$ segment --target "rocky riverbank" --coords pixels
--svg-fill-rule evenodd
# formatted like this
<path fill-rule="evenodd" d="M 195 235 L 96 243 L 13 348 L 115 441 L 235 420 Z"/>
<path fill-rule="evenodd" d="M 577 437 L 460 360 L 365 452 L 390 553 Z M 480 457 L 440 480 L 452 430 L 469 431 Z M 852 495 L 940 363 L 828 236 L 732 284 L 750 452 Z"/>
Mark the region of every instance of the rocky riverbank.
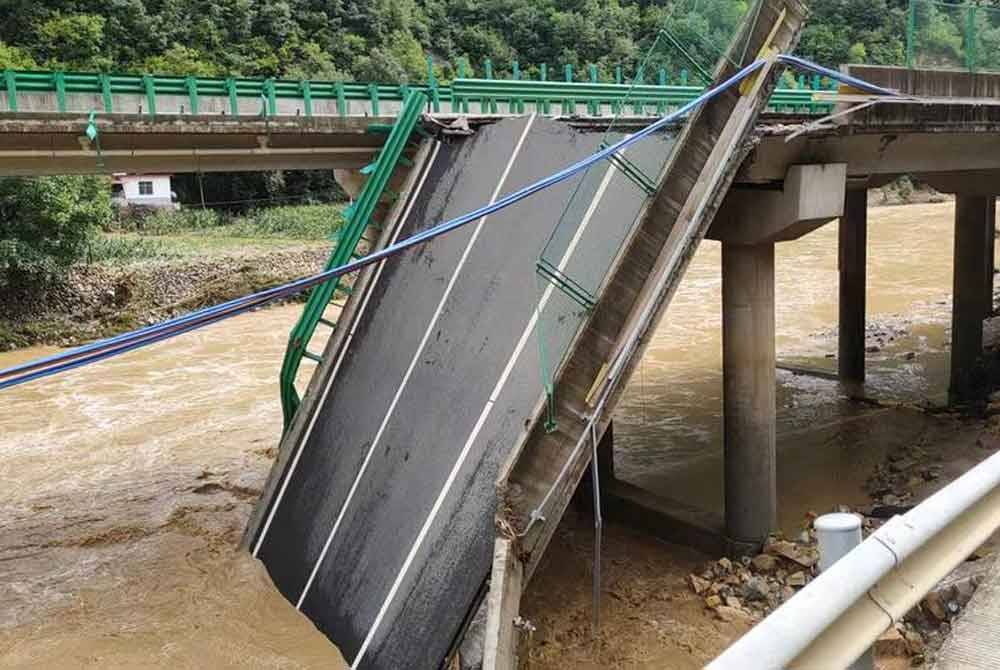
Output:
<path fill-rule="evenodd" d="M 0 351 L 38 344 L 67 346 L 119 333 L 243 295 L 318 271 L 330 253 L 327 244 L 300 244 L 289 248 L 237 251 L 178 259 L 145 261 L 124 265 L 104 264 L 82 265 L 72 268 L 62 282 L 44 291 L 31 294 L 6 292 L 0 296 Z"/>

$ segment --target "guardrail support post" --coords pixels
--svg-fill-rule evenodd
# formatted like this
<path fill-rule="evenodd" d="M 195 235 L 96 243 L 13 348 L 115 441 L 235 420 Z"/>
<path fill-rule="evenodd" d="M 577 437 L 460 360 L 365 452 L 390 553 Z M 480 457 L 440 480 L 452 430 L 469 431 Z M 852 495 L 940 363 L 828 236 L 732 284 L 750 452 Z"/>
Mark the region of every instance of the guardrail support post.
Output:
<path fill-rule="evenodd" d="M 821 572 L 826 570 L 856 547 L 862 542 L 861 521 L 859 517 L 853 514 L 845 513 L 835 513 L 824 515 L 815 520 L 814 527 L 816 532 L 819 555 L 819 568 Z M 849 666 L 848 670 L 873 670 L 874 664 L 871 648 Z"/>
<path fill-rule="evenodd" d="M 731 553 L 742 554 L 756 551 L 776 524 L 776 406 L 774 294 L 774 243 L 743 245 L 723 242 L 722 251 L 725 511 L 726 531 Z"/>

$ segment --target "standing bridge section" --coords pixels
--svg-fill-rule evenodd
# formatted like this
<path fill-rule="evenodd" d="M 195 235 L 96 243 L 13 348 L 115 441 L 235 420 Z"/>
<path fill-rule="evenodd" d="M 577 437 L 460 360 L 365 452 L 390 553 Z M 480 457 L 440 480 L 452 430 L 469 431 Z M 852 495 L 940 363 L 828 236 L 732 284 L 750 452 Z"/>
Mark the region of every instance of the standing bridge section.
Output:
<path fill-rule="evenodd" d="M 198 172 L 291 169 L 358 169 L 372 163 L 391 126 L 402 113 L 409 93 L 423 93 L 423 112 L 446 122 L 458 115 L 489 119 L 533 113 L 544 116 L 608 118 L 623 115 L 647 118 L 662 115 L 698 97 L 704 88 L 683 83 L 667 84 L 666 73 L 660 72 L 658 84 L 630 85 L 597 81 L 594 69 L 590 81 L 545 81 L 459 78 L 444 86 L 433 81 L 413 85 L 233 78 L 215 78 L 5 70 L 0 85 L 0 173 L 18 175 L 127 172 Z M 816 98 L 830 86 L 818 76 L 800 79 L 797 88 L 779 88 L 769 100 L 775 114 L 823 114 L 832 104 Z"/>

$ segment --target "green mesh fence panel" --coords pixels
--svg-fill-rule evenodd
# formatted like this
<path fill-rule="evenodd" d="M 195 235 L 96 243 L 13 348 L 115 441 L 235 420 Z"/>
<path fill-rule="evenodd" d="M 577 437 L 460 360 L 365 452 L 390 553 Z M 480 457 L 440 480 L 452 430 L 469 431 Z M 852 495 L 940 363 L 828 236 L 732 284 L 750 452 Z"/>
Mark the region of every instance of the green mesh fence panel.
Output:
<path fill-rule="evenodd" d="M 935 0 L 910 0 L 907 22 L 907 65 L 912 68 L 935 69 L 961 69 L 971 71 L 1000 71 L 1000 9 L 976 4 L 942 2 Z"/>

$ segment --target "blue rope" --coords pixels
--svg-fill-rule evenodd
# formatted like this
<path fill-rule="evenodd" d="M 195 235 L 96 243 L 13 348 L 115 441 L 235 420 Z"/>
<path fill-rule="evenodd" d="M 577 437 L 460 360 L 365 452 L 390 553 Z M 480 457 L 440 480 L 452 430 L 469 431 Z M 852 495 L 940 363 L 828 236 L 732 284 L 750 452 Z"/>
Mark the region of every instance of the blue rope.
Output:
<path fill-rule="evenodd" d="M 874 94 L 895 97 L 899 96 L 898 92 L 872 84 L 847 74 L 831 69 L 792 55 L 778 55 L 777 60 L 798 69 L 822 75 L 841 82 L 859 90 Z"/>
<path fill-rule="evenodd" d="M 645 138 L 684 116 L 697 107 L 716 97 L 762 67 L 766 61 L 762 59 L 751 63 L 717 86 L 706 91 L 677 110 L 639 131 L 543 179 L 522 188 L 490 204 L 423 231 L 374 253 L 333 269 L 193 312 L 186 315 L 76 348 L 0 370 L 0 390 L 77 368 L 173 337 L 248 311 L 272 301 L 290 296 L 398 254 L 512 205 L 540 191 L 573 177 L 598 162 Z M 843 81 L 862 90 L 890 95 L 896 94 L 840 73 L 794 57 L 778 56 L 780 61 Z"/>

